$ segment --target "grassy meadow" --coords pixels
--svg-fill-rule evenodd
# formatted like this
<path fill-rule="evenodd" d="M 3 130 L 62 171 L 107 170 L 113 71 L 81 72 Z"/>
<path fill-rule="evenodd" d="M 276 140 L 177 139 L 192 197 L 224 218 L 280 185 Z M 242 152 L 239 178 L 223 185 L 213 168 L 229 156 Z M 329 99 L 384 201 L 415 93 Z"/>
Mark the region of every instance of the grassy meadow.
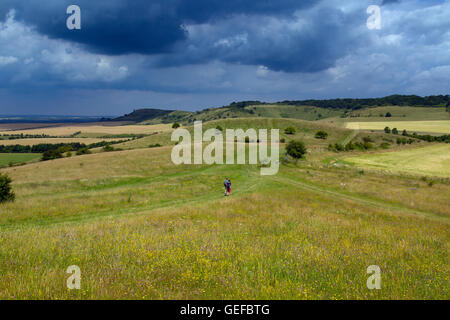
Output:
<path fill-rule="evenodd" d="M 33 160 L 38 159 L 42 156 L 40 154 L 14 153 L 6 153 L 4 154 L 0 153 L 0 167 L 3 167 L 8 166 L 11 164 L 26 163 Z"/>
<path fill-rule="evenodd" d="M 375 168 L 392 171 L 393 172 L 403 172 L 412 174 L 427 175 L 450 178 L 450 144 L 443 144 L 441 145 L 436 145 L 420 148 L 416 148 L 400 151 L 379 153 L 357 156 L 343 159 L 346 161 L 361 167 Z"/>
<path fill-rule="evenodd" d="M 390 153 L 394 160 L 384 162 L 393 170 L 363 170 L 347 163 L 353 158 L 376 157 L 379 151 L 367 153 L 335 153 L 327 150 L 327 144 L 358 138 L 354 131 L 325 123 L 283 119 L 231 119 L 205 123 L 203 128 L 281 128 L 293 125 L 297 130 L 294 136 L 281 133 L 281 138 L 304 140 L 309 150 L 306 159 L 281 165 L 276 176 L 260 176 L 259 165 L 173 165 L 170 156 L 174 143 L 170 141 L 170 129 L 161 129 L 161 133 L 117 145 L 125 150 L 117 152 L 103 152 L 0 169 L 12 178 L 17 201 L 0 205 L 0 299 L 449 299 L 450 181 L 447 176 L 438 173 L 450 169 L 448 145 L 411 146 L 405 149 L 393 145 Z M 371 265 L 380 265 L 382 272 L 382 290 L 368 290 L 366 268 Z M 81 290 L 68 290 L 66 268 L 75 264 L 81 268 Z M 229 176 L 232 182 L 232 197 L 224 197 L 222 181 Z M 416 175 L 397 169 L 413 157 Z M 325 130 L 330 134 L 327 140 L 314 139 L 316 130 Z M 431 186 L 421 175 L 427 175 L 428 169 L 434 182 Z M 120 126 L 116 132 L 125 132 L 127 126 Z M 149 148 L 153 143 L 160 143 L 163 147 Z"/>

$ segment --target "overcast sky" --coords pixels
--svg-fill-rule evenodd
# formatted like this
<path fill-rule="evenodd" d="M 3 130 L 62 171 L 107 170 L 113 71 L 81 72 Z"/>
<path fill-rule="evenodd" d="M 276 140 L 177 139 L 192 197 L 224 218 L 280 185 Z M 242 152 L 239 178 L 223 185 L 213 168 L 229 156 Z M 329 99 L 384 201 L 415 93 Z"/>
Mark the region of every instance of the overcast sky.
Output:
<path fill-rule="evenodd" d="M 450 93 L 450 0 L 168 0 L 31 0 L 0 0 L 0 114 L 113 115 L 120 115 L 141 107 L 192 110 L 225 105 L 233 101 L 250 100 L 278 101 L 288 99 L 362 97 L 378 97 L 396 93 L 426 95 Z M 66 7 L 76 3 L 81 9 L 81 30 L 68 30 Z M 381 7 L 381 29 L 369 29 L 366 22 L 370 15 L 366 10 L 371 4 Z"/>

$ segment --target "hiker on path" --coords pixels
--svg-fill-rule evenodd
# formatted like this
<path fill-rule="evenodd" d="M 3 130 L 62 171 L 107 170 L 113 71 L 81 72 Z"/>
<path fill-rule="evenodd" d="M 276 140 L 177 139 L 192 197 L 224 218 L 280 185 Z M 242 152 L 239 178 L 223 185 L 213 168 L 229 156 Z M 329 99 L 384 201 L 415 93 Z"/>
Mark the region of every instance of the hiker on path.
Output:
<path fill-rule="evenodd" d="M 228 196 L 230 194 L 231 184 L 231 182 L 227 177 L 224 182 L 225 192 L 225 194 L 223 195 Z"/>

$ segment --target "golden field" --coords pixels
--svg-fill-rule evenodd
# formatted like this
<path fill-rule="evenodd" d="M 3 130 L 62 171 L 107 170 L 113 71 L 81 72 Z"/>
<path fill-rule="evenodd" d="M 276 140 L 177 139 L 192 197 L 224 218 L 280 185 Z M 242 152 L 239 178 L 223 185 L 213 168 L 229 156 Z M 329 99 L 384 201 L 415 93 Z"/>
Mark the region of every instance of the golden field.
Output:
<path fill-rule="evenodd" d="M 109 125 L 107 126 L 83 124 L 81 125 L 67 125 L 52 127 L 29 129 L 26 130 L 22 129 L 10 131 L 0 131 L 0 134 L 18 134 L 41 135 L 43 134 L 53 136 L 69 136 L 75 133 L 80 132 L 84 134 L 109 135 L 128 134 L 151 134 L 156 132 L 169 131 L 171 130 L 171 124 L 145 125 L 138 125 L 116 126 Z"/>
<path fill-rule="evenodd" d="M 352 122 L 346 122 L 346 128 L 354 130 L 384 130 L 385 127 L 396 128 L 400 131 L 406 130 L 410 133 L 416 132 L 419 133 L 450 134 L 450 120 L 436 120 L 432 121 L 374 121 Z"/>
<path fill-rule="evenodd" d="M 100 139 L 96 138 L 30 138 L 28 139 L 20 139 L 4 140 L 0 140 L 0 145 L 25 145 L 23 146 L 29 145 L 31 146 L 41 144 L 51 144 L 72 143 L 82 143 L 87 145 L 104 141 L 108 142 L 112 142 L 117 141 L 122 139 L 116 139 L 104 138 Z"/>

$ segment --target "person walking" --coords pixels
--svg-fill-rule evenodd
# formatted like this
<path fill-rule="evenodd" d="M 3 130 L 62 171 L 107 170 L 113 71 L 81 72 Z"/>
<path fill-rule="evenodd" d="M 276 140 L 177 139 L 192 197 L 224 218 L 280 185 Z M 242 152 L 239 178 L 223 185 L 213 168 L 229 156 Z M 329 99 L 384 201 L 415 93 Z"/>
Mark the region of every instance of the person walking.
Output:
<path fill-rule="evenodd" d="M 224 183 L 225 191 L 224 196 L 227 196 L 228 194 L 229 179 L 227 178 L 225 178 Z"/>
<path fill-rule="evenodd" d="M 231 181 L 232 180 L 228 179 L 228 184 L 227 193 L 229 197 L 231 193 Z"/>

